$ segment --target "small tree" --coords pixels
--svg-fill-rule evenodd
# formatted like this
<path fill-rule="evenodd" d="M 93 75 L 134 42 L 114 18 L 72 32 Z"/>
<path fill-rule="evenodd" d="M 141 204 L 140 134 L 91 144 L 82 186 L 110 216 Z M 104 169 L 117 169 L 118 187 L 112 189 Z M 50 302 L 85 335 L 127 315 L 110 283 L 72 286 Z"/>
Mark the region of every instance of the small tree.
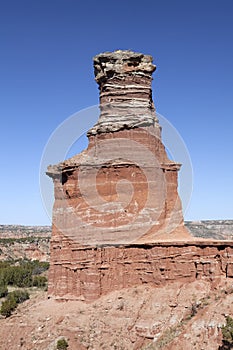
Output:
<path fill-rule="evenodd" d="M 65 338 L 61 338 L 63 339 L 59 339 L 57 342 L 57 350 L 66 350 L 68 348 L 68 344 Z"/>
<path fill-rule="evenodd" d="M 35 286 L 39 288 L 42 288 L 46 286 L 47 284 L 47 278 L 44 276 L 34 276 L 33 281 L 33 286 Z"/>
<path fill-rule="evenodd" d="M 2 303 L 0 312 L 2 316 L 9 317 L 11 316 L 13 310 L 16 308 L 17 304 L 15 300 L 11 299 L 6 299 L 8 300 L 3 301 L 3 303 Z"/>
<path fill-rule="evenodd" d="M 22 303 L 28 299 L 29 299 L 29 293 L 27 291 L 23 290 L 16 290 L 8 294 L 8 299 L 10 299 L 15 300 L 15 301 L 17 304 Z"/>
<path fill-rule="evenodd" d="M 11 316 L 12 312 L 13 311 L 14 311 L 18 304 L 23 302 L 28 299 L 29 299 L 29 295 L 27 291 L 18 290 L 14 290 L 16 291 L 11 292 L 7 295 L 7 299 L 4 301 L 3 301 L 0 312 L 3 316 L 7 317 Z"/>
<path fill-rule="evenodd" d="M 219 347 L 219 350 L 228 350 L 233 348 L 233 320 L 230 316 L 226 316 L 226 325 L 221 327 L 222 333 L 222 346 Z"/>

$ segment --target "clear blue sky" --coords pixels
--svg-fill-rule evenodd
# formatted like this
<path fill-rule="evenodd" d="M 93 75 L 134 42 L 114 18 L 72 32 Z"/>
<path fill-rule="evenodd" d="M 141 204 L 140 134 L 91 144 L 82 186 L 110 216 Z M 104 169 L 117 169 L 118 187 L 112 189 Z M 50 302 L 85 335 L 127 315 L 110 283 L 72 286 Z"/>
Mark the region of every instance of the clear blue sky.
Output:
<path fill-rule="evenodd" d="M 98 89 L 93 77 L 92 57 L 100 52 L 121 49 L 130 49 L 152 55 L 157 66 L 153 83 L 154 100 L 157 111 L 168 119 L 176 128 L 183 137 L 192 159 L 194 178 L 192 199 L 185 220 L 214 219 L 233 219 L 233 69 L 233 0 L 197 0 L 193 1 L 181 0 L 108 1 L 104 0 L 93 1 L 65 0 L 7 0 L 0 3 L 0 98 L 1 134 L 0 142 L 1 156 L 1 176 L 0 189 L 1 193 L 0 216 L 0 224 L 48 224 L 49 220 L 41 203 L 39 184 L 39 169 L 41 156 L 45 145 L 53 130 L 64 120 L 75 112 L 98 103 Z"/>

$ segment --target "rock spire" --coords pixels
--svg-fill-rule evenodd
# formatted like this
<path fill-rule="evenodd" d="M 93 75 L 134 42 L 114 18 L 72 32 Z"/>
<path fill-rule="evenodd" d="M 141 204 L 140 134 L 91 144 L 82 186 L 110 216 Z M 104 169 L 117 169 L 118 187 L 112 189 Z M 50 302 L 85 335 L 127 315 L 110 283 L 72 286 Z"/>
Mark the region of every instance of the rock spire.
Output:
<path fill-rule="evenodd" d="M 119 51 L 103 53 L 94 57 L 95 78 L 100 87 L 100 116 L 98 122 L 88 132 L 89 146 L 84 152 L 56 165 L 48 167 L 47 173 L 54 180 L 55 202 L 53 208 L 53 230 L 51 239 L 51 269 L 50 270 L 49 292 L 56 295 L 63 295 L 68 293 L 78 296 L 82 295 L 82 288 L 86 288 L 102 274 L 95 270 L 103 268 L 97 254 L 96 261 L 91 261 L 87 268 L 81 273 L 80 256 L 86 261 L 91 249 L 101 249 L 105 252 L 104 247 L 114 246 L 114 254 L 117 256 L 122 254 L 122 249 L 128 254 L 129 245 L 148 245 L 162 240 L 177 241 L 191 239 L 184 226 L 181 202 L 177 191 L 177 175 L 181 165 L 168 159 L 164 145 L 161 139 L 161 128 L 155 114 L 155 108 L 152 100 L 151 81 L 155 69 L 151 56 L 130 51 Z M 81 274 L 85 274 L 87 285 L 84 287 L 80 283 Z M 64 276 L 72 275 L 72 284 Z M 60 286 L 61 281 L 66 280 L 64 285 Z M 95 260 L 95 253 L 91 258 Z"/>

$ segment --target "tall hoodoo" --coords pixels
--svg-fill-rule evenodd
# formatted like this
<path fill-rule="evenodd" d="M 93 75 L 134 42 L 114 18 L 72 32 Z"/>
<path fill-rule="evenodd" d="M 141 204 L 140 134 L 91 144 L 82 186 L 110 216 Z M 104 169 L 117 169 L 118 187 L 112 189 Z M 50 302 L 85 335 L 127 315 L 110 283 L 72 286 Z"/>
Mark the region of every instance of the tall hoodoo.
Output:
<path fill-rule="evenodd" d="M 177 175 L 180 165 L 168 159 L 161 137 L 161 129 L 155 113 L 151 88 L 152 74 L 155 69 L 151 56 L 133 52 L 119 51 L 103 53 L 94 57 L 95 79 L 99 85 L 100 95 L 100 116 L 98 122 L 88 131 L 89 145 L 85 151 L 57 165 L 48 167 L 47 174 L 53 178 L 55 190 L 55 200 L 53 212 L 53 230 L 51 244 L 51 263 L 49 293 L 61 296 L 70 293 L 76 296 L 85 295 L 86 300 L 94 298 L 101 294 L 99 285 L 102 271 L 101 262 L 96 262 L 84 273 L 81 267 L 80 256 L 91 255 L 91 261 L 95 255 L 90 248 L 111 245 L 115 245 L 116 255 L 121 251 L 116 247 L 123 244 L 127 250 L 127 245 L 152 243 L 162 239 L 169 240 L 188 239 L 189 235 L 184 227 L 181 205 L 177 190 Z M 69 282 L 67 276 L 72 276 L 73 283 Z M 83 246 L 90 246 L 87 250 Z"/>

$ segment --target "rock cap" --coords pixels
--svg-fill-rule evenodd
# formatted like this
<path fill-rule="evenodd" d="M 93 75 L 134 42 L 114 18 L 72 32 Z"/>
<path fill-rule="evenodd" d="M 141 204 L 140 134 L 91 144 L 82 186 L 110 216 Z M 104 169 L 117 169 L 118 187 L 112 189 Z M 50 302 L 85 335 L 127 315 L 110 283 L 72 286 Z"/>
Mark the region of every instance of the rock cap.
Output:
<path fill-rule="evenodd" d="M 100 53 L 93 58 L 94 64 L 95 79 L 99 84 L 106 79 L 107 79 L 116 74 L 126 74 L 124 73 L 137 74 L 150 76 L 155 71 L 156 67 L 153 63 L 153 58 L 151 55 L 147 55 L 129 50 L 116 50 L 118 51 Z"/>

